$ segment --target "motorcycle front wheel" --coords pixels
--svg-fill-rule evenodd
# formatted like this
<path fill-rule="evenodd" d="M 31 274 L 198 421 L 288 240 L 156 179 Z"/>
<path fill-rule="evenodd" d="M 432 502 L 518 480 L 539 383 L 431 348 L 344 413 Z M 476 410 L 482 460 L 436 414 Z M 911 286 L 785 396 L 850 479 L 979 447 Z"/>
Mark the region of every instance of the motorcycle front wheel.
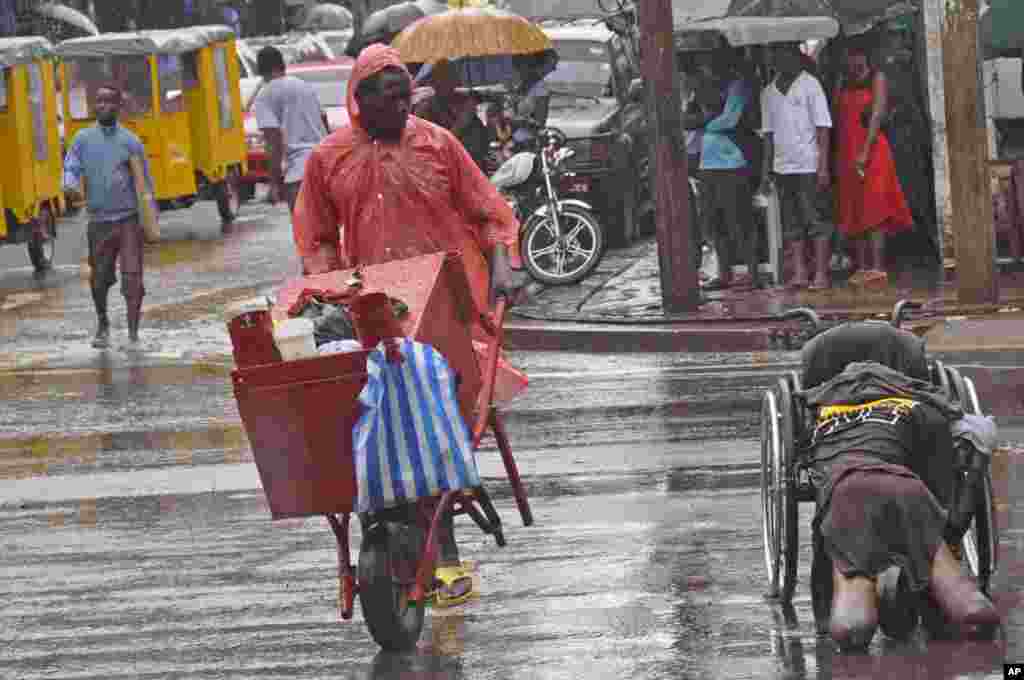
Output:
<path fill-rule="evenodd" d="M 558 239 L 551 214 L 536 214 L 528 221 L 521 239 L 521 251 L 525 266 L 534 279 L 548 285 L 565 285 L 577 283 L 589 275 L 599 263 L 604 251 L 605 241 L 603 229 L 595 216 L 589 211 L 576 206 L 561 206 L 558 211 L 562 237 Z"/>

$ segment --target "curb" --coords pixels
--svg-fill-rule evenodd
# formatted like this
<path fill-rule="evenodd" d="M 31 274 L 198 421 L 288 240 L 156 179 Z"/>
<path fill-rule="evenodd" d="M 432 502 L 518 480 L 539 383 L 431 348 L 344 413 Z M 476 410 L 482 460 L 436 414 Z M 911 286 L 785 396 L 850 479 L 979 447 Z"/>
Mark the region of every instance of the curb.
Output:
<path fill-rule="evenodd" d="M 652 326 L 570 323 L 548 323 L 517 321 L 505 325 L 505 341 L 507 349 L 525 351 L 572 351 L 588 353 L 675 352 L 749 352 L 787 349 L 777 343 L 778 332 L 784 328 L 763 326 L 756 328 L 742 324 Z"/>
<path fill-rule="evenodd" d="M 702 323 L 650 325 L 598 324 L 515 320 L 505 323 L 505 344 L 509 350 L 593 353 L 731 353 L 800 350 L 807 328 L 796 323 Z M 982 363 L 991 365 L 1024 366 L 1024 343 L 978 344 L 959 342 L 952 339 L 928 338 L 928 329 L 922 329 L 928 345 L 929 355 L 952 364 Z"/>

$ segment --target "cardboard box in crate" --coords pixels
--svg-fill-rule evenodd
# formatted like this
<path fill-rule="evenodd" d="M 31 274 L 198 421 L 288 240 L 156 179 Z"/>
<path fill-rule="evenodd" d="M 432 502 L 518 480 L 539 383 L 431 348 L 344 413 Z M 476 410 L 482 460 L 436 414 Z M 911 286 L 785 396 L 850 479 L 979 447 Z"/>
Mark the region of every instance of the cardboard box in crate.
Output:
<path fill-rule="evenodd" d="M 472 342 L 472 333 L 479 314 L 470 293 L 469 285 L 459 257 L 444 252 L 360 268 L 361 293 L 384 293 L 405 303 L 410 311 L 400 322 L 407 337 L 434 347 L 446 358 L 459 377 L 459 400 L 462 413 L 468 424 L 472 424 L 478 396 L 482 388 L 482 374 Z M 341 270 L 324 274 L 302 277 L 287 281 L 277 295 L 277 303 L 272 312 L 274 319 L 288 318 L 288 311 L 306 288 L 343 292 L 348 290 L 355 270 Z"/>

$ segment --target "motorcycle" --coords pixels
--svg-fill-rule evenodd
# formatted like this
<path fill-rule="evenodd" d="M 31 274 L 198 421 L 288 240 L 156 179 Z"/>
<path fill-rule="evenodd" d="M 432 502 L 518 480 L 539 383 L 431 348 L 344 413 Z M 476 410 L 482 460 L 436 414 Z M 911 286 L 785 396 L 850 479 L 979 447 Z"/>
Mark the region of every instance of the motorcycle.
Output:
<path fill-rule="evenodd" d="M 521 151 L 504 161 L 490 179 L 510 204 L 521 224 L 520 249 L 526 269 L 535 280 L 548 285 L 566 285 L 579 282 L 594 270 L 604 253 L 605 234 L 589 203 L 572 196 L 577 183 L 575 174 L 566 170 L 565 164 L 575 153 L 568 147 L 566 134 L 554 128 L 542 128 L 535 134 L 534 151 Z"/>

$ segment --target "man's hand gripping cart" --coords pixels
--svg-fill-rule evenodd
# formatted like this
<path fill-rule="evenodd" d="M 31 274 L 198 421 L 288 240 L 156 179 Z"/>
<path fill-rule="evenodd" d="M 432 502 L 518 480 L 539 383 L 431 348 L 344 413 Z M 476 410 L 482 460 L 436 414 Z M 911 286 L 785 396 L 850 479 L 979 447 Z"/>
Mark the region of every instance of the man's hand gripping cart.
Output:
<path fill-rule="evenodd" d="M 494 435 L 524 526 L 533 524 L 530 507 L 494 397 L 503 337 L 505 301 L 500 299 L 493 315 L 480 313 L 473 303 L 459 257 L 439 254 L 350 271 L 311 276 L 286 283 L 272 315 L 280 319 L 299 295 L 310 290 L 351 292 L 353 316 L 363 349 L 284 362 L 274 355 L 271 312 L 262 309 L 236 315 L 229 323 L 238 368 L 232 374 L 235 395 L 273 519 L 325 515 L 338 541 L 340 618 L 351 619 L 357 593 L 370 634 L 384 649 L 408 649 L 419 639 L 438 554 L 439 530 L 446 512 L 468 516 L 486 533 L 493 535 L 498 546 L 506 545 L 500 518 L 484 486 L 454 488 L 379 512 L 360 515 L 364 529 L 357 568 L 351 561 L 348 526 L 359 494 L 352 432 L 363 410 L 359 398 L 368 380 L 368 360 L 382 338 L 391 362 L 396 359 L 394 334 L 433 346 L 459 374 L 459 409 L 466 423 L 475 423 L 469 435 L 474 453 L 488 430 Z M 359 314 L 359 299 L 401 299 L 410 309 L 398 328 L 380 308 Z M 485 355 L 478 357 L 472 345 L 473 325 L 489 336 Z"/>

